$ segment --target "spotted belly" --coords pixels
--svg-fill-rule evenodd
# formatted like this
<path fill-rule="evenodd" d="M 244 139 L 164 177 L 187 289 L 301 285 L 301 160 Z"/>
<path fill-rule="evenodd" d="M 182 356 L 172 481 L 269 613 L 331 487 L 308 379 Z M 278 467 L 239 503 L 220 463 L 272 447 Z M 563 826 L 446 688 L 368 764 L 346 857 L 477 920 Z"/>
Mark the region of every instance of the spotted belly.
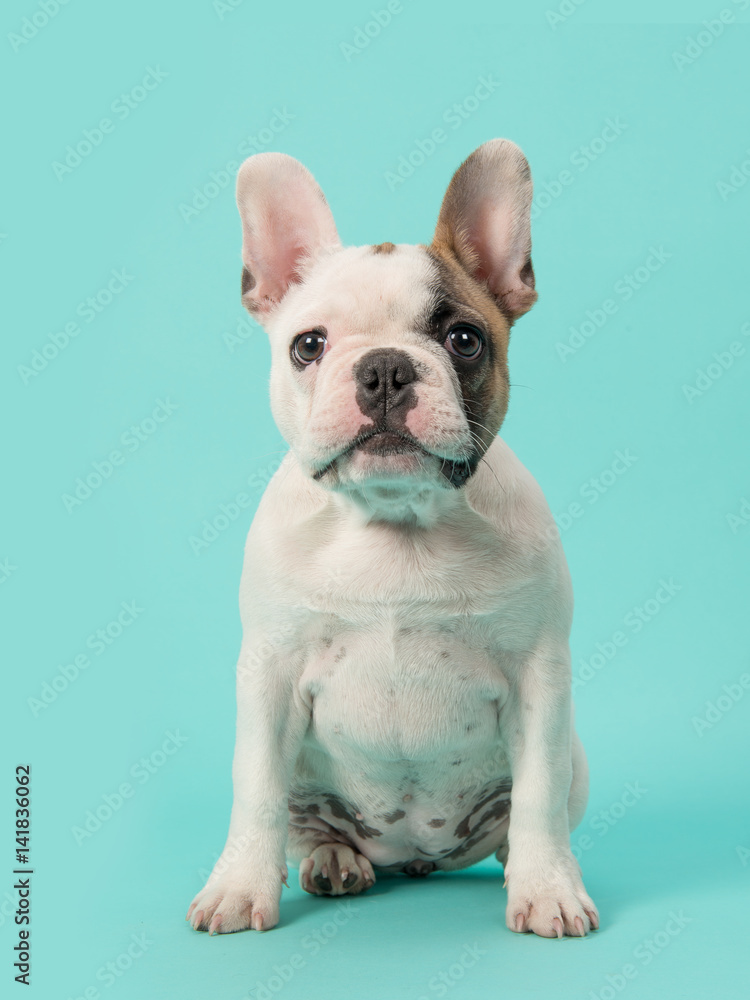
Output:
<path fill-rule="evenodd" d="M 299 694 L 310 708 L 311 720 L 296 765 L 290 800 L 290 838 L 301 851 L 327 840 L 348 843 L 378 868 L 403 870 L 464 868 L 500 849 L 507 838 L 510 804 L 510 772 L 499 720 L 510 687 L 474 618 L 445 626 L 431 622 L 409 627 L 395 617 L 362 631 L 340 623 L 336 638 L 315 648 L 299 682 Z"/>
<path fill-rule="evenodd" d="M 294 787 L 289 799 L 290 831 L 298 843 L 342 842 L 352 845 L 378 869 L 388 871 L 403 871 L 410 875 L 426 875 L 432 871 L 464 868 L 498 851 L 502 855 L 506 846 L 510 809 L 511 781 L 509 777 L 497 778 L 470 792 L 465 791 L 437 797 L 413 791 L 399 796 L 378 796 L 377 801 L 363 802 L 337 792 L 311 787 Z"/>

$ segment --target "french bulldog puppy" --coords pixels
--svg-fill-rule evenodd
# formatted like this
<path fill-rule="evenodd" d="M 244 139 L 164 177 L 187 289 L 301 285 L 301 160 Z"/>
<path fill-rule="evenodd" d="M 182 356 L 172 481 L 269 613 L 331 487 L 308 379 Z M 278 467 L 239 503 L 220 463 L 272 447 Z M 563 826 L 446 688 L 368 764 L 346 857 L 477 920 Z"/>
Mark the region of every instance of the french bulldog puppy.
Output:
<path fill-rule="evenodd" d="M 240 593 L 243 639 L 237 671 L 237 734 L 233 769 L 234 795 L 227 847 L 187 913 L 193 927 L 213 933 L 274 927 L 288 861 L 299 866 L 301 887 L 312 894 L 356 894 L 372 886 L 379 870 L 418 876 L 468 867 L 493 853 L 503 863 L 508 892 L 506 922 L 509 929 L 548 937 L 583 936 L 599 922 L 570 847 L 570 832 L 582 818 L 588 794 L 588 764 L 573 725 L 570 664 L 571 584 L 556 525 L 536 481 L 497 434 L 506 413 L 509 391 L 507 356 L 510 327 L 537 300 L 530 254 L 531 176 L 524 154 L 509 140 L 484 143 L 458 168 L 444 197 L 432 244 L 341 246 L 329 206 L 311 174 L 296 159 L 272 152 L 251 156 L 239 170 L 237 196 L 243 231 L 242 301 L 271 337 L 270 397 L 275 420 L 290 450 L 261 500 L 247 540 Z"/>

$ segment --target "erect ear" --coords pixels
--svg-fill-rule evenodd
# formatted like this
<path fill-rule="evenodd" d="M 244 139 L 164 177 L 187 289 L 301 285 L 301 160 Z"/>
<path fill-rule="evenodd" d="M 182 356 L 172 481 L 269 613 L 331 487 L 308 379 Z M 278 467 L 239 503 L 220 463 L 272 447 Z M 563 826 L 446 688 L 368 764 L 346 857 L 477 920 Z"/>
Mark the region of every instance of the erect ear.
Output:
<path fill-rule="evenodd" d="M 500 307 L 512 321 L 530 309 L 537 297 L 531 260 L 530 212 L 533 190 L 528 162 L 519 147 L 507 139 L 494 139 L 477 148 L 454 174 L 443 201 L 432 245 L 451 251 L 474 278 L 485 283 Z"/>
<path fill-rule="evenodd" d="M 291 156 L 279 153 L 260 153 L 245 160 L 238 173 L 236 193 L 243 232 L 243 246 L 242 303 L 262 321 L 281 301 L 291 284 L 300 281 L 300 271 L 305 262 L 324 250 L 340 245 L 333 217 L 323 194 L 310 172 Z"/>

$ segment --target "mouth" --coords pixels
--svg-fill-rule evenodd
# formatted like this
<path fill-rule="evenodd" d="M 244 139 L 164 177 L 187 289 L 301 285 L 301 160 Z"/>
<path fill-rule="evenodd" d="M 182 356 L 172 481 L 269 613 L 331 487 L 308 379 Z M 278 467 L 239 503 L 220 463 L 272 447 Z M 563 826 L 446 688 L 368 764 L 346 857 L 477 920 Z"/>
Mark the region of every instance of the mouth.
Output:
<path fill-rule="evenodd" d="M 390 430 L 376 430 L 361 435 L 354 443 L 352 450 L 358 450 L 363 453 L 383 456 L 418 452 L 429 454 L 417 441 L 406 434 Z"/>
<path fill-rule="evenodd" d="M 313 473 L 312 477 L 315 481 L 319 481 L 336 466 L 338 462 L 356 452 L 378 458 L 409 455 L 435 459 L 441 462 L 440 473 L 455 489 L 463 486 L 475 470 L 479 460 L 479 455 L 472 455 L 466 458 L 455 459 L 447 458 L 426 449 L 413 437 L 407 433 L 387 428 L 374 428 L 361 433 L 344 449 L 320 469 Z"/>

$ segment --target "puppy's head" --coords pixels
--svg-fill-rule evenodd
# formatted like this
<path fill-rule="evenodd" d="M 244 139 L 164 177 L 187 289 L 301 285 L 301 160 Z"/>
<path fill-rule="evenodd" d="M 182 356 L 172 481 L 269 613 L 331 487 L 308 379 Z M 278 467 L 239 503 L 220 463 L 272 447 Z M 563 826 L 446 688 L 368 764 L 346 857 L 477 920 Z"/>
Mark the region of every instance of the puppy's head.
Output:
<path fill-rule="evenodd" d="M 433 241 L 429 246 L 383 244 L 343 248 L 330 209 L 312 175 L 292 157 L 271 152 L 246 159 L 238 175 L 237 195 L 243 230 L 242 302 L 267 330 L 272 345 L 271 404 L 278 427 L 308 475 L 325 487 L 346 491 L 376 488 L 385 492 L 418 488 L 460 489 L 467 481 L 502 424 L 508 401 L 507 349 L 510 325 L 536 301 L 530 253 L 530 212 L 532 185 L 527 161 L 518 147 L 506 140 L 494 140 L 479 147 L 456 171 L 443 201 Z"/>

